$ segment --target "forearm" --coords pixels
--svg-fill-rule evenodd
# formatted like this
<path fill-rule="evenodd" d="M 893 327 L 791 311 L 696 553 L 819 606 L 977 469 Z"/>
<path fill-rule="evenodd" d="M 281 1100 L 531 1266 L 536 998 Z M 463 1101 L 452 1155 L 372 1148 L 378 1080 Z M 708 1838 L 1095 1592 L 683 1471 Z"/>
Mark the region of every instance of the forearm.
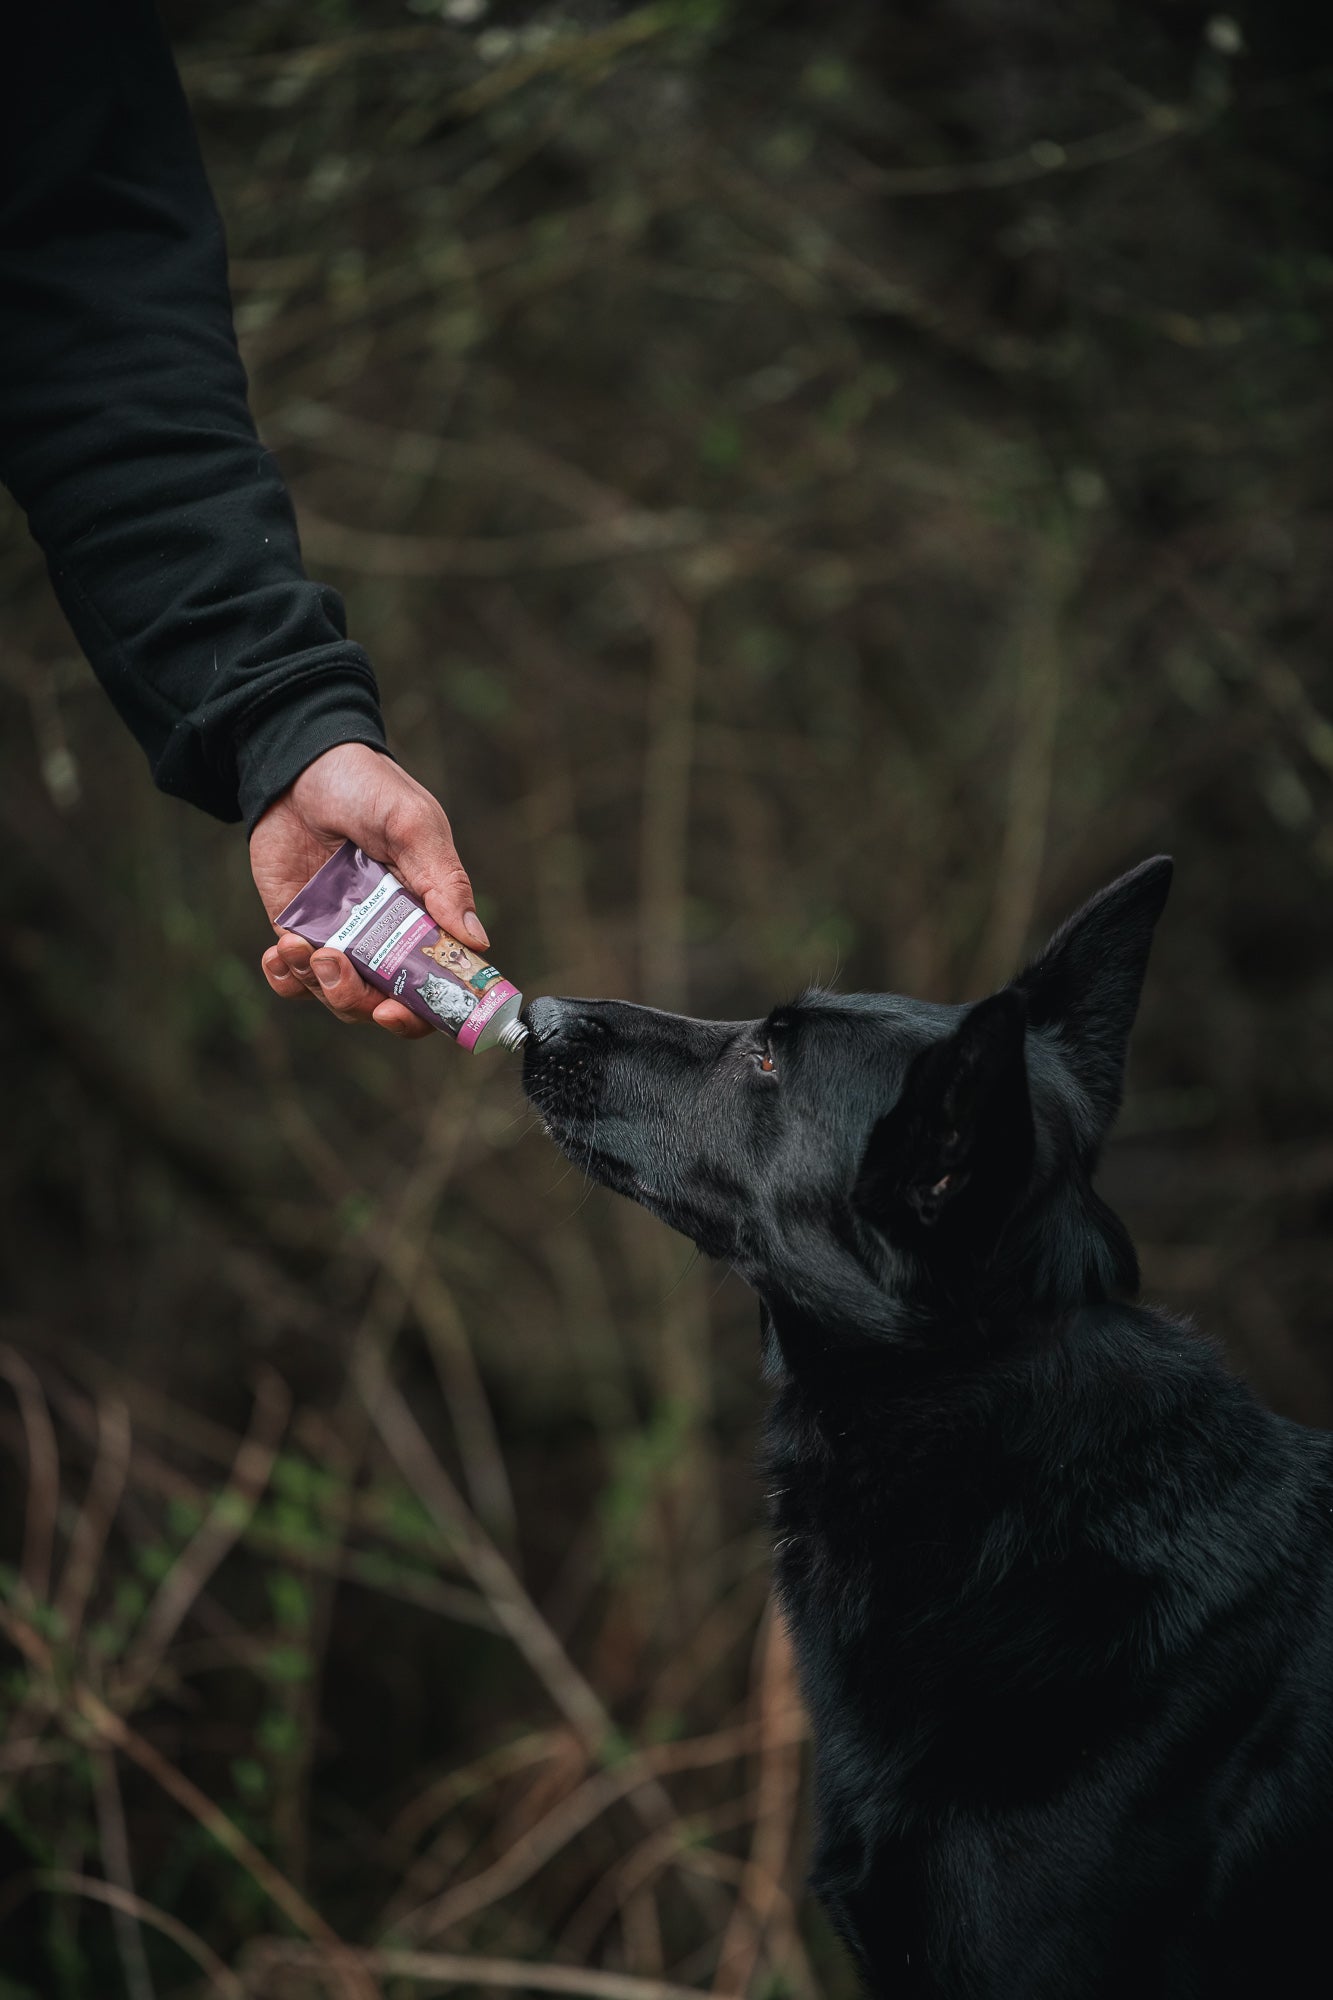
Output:
<path fill-rule="evenodd" d="M 232 327 L 223 238 L 174 68 L 148 0 L 50 0 L 26 13 L 9 81 L 0 226 L 0 474 L 25 509 L 65 611 L 100 680 L 147 752 L 157 784 L 223 817 L 253 820 L 314 756 L 338 742 L 384 743 L 374 679 L 367 657 L 347 640 L 340 598 L 304 576 L 291 506 L 280 474 L 255 435 Z"/>

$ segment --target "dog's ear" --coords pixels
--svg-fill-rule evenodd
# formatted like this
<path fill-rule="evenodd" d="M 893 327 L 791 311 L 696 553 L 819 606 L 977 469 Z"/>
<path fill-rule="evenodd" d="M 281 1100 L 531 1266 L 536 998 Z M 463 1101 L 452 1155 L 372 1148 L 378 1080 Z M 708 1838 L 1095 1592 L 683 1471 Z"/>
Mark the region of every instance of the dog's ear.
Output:
<path fill-rule="evenodd" d="M 1057 1029 L 1064 1055 L 1092 1101 L 1100 1138 L 1109 1128 L 1120 1106 L 1128 1042 L 1138 1005 L 1155 925 L 1165 904 L 1173 873 L 1172 859 L 1158 855 L 1103 889 L 1057 931 L 1045 948 L 1013 984 L 1026 999 L 1030 1025 Z"/>
<path fill-rule="evenodd" d="M 910 1068 L 897 1105 L 872 1131 L 854 1189 L 853 1202 L 865 1216 L 892 1230 L 895 1219 L 932 1230 L 950 1220 L 964 1226 L 974 1239 L 994 1238 L 1027 1186 L 1033 1161 L 1034 1138 L 1025 1059 L 1026 1004 L 1021 993 L 1011 987 L 970 1008 L 956 1031 L 920 1052 Z"/>

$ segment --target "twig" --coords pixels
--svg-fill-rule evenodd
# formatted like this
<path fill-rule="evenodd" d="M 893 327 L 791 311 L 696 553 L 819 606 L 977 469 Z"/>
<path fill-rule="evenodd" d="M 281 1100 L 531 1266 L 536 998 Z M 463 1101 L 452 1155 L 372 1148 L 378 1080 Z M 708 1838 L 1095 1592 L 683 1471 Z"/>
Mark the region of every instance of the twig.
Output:
<path fill-rule="evenodd" d="M 1073 551 L 1063 531 L 1047 532 L 1039 536 L 1035 570 L 1024 592 L 1015 643 L 1019 655 L 1016 697 L 1016 743 L 1011 765 L 1004 834 L 996 861 L 989 920 L 972 970 L 969 991 L 987 992 L 1015 970 L 1036 910 L 1050 822 L 1063 674 L 1061 618 L 1073 569 Z"/>
<path fill-rule="evenodd" d="M 475 117 L 546 71 L 612 63 L 621 54 L 666 32 L 675 17 L 671 8 L 655 4 L 635 9 L 620 19 L 597 28 L 579 31 L 527 52 L 449 98 L 442 110 L 448 118 Z"/>
<path fill-rule="evenodd" d="M 244 2000 L 244 1988 L 237 1978 L 203 1940 L 179 1920 L 130 1891 L 111 1883 L 76 1873 L 52 1871 L 37 1876 L 37 1884 L 63 1894 L 79 1895 L 110 1907 L 114 1913 L 124 1914 L 137 1924 L 144 1924 L 166 1936 L 197 1964 L 223 2000 Z"/>
<path fill-rule="evenodd" d="M 0 934 L 0 974 L 36 993 L 39 1002 L 32 1013 L 33 1031 L 115 1116 L 127 1139 L 143 1140 L 172 1168 L 181 1185 L 203 1200 L 210 1214 L 238 1217 L 280 1256 L 309 1255 L 325 1222 L 322 1215 L 307 1230 L 294 1226 L 290 1211 L 278 1208 L 256 1175 L 253 1162 L 221 1140 L 217 1120 L 208 1120 L 208 1138 L 201 1138 L 201 1119 L 184 1115 L 178 1100 L 123 1039 L 102 1039 L 84 1019 L 76 1019 L 58 982 L 45 976 L 45 960 L 23 940 Z M 43 891 L 74 918 L 81 906 L 70 884 L 29 846 L 29 866 L 39 873 Z M 11 821 L 0 797 L 0 820 Z"/>
<path fill-rule="evenodd" d="M 1292 730 L 1298 742 L 1326 776 L 1333 776 L 1333 722 L 1318 706 L 1290 663 L 1270 651 L 1242 622 L 1236 606 L 1219 599 L 1180 563 L 1167 566 L 1176 590 L 1246 678 L 1254 681 L 1267 704 Z"/>
<path fill-rule="evenodd" d="M 92 1755 L 94 1797 L 102 1861 L 110 1885 L 118 1894 L 112 1905 L 112 1920 L 129 2000 L 156 2000 L 138 1919 L 128 1837 L 114 1756 L 109 1750 L 98 1749 Z"/>
<path fill-rule="evenodd" d="M 546 1963 L 387 1949 L 349 1953 L 356 1963 L 369 1972 L 389 1978 L 452 1986 L 485 1986 L 586 1996 L 586 2000 L 700 2000 L 696 1989 L 625 1974 Z M 321 1953 L 308 1946 L 266 1940 L 255 1948 L 255 1974 L 261 1978 L 268 1970 L 289 1967 L 319 1976 L 323 1968 Z M 262 1991 L 247 1974 L 246 1990 L 254 1995 Z"/>
<path fill-rule="evenodd" d="M 490 1405 L 466 1329 L 438 1266 L 431 1231 L 438 1204 L 457 1170 L 469 1136 L 467 1115 L 480 1083 L 480 1072 L 471 1072 L 440 1107 L 428 1126 L 419 1162 L 395 1207 L 393 1223 L 378 1236 L 375 1249 L 381 1272 L 351 1348 L 365 1368 L 383 1373 L 394 1341 L 409 1313 L 416 1313 L 445 1396 L 471 1503 L 489 1530 L 512 1547 L 516 1534 L 516 1516 Z M 346 1436 L 355 1428 L 350 1411 L 340 1413 L 339 1430 Z"/>
<path fill-rule="evenodd" d="M 463 1152 L 468 1131 L 465 1110 L 480 1086 L 480 1074 L 474 1071 L 462 1085 L 467 1094 L 461 1110 L 456 1098 L 441 1103 L 427 1123 L 418 1158 L 388 1222 L 376 1229 L 372 1241 L 379 1269 L 368 1303 L 352 1338 L 347 1379 L 334 1423 L 343 1459 L 342 1503 L 338 1528 L 340 1543 L 348 1528 L 352 1488 L 370 1436 L 369 1407 L 356 1386 L 363 1377 L 384 1378 L 392 1349 L 414 1304 L 421 1312 L 420 1295 L 426 1292 L 426 1314 L 443 1309 L 431 1293 L 427 1272 L 434 1214 Z M 308 1712 L 299 1759 L 289 1760 L 281 1808 L 287 1827 L 289 1854 L 295 1857 L 301 1849 L 297 1803 L 309 1783 L 318 1673 L 312 1670 L 301 1691 Z M 463 1407 L 450 1406 L 451 1420 L 459 1431 L 470 1420 L 486 1433 L 495 1461 L 499 1456 L 484 1390 L 474 1365 L 467 1380 L 468 1400 Z M 317 1598 L 317 1613 L 308 1636 L 311 1666 L 321 1672 L 332 1625 L 333 1590 L 325 1589 Z M 462 1375 L 461 1352 L 471 1362 L 471 1350 L 460 1324 L 456 1331 L 452 1353 Z M 494 1498 L 497 1475 L 482 1440 L 476 1447 L 491 1476 L 488 1496 Z M 502 1465 L 497 1476 L 503 1501 L 509 1496 Z M 497 1505 L 502 1521 L 512 1522 L 512 1509 Z"/>
<path fill-rule="evenodd" d="M 383 1356 L 366 1346 L 354 1351 L 350 1374 L 392 1459 L 444 1532 L 452 1538 L 476 1585 L 492 1606 L 496 1617 L 573 1728 L 589 1757 L 600 1763 L 614 1739 L 614 1721 L 589 1682 L 582 1675 L 504 1557 L 465 1504 L 405 1402 L 384 1374 Z M 631 1789 L 633 1809 L 650 1828 L 669 1822 L 675 1813 L 672 1799 L 652 1775 Z"/>
<path fill-rule="evenodd" d="M 548 1691 L 558 1710 L 567 1717 L 588 1753 L 599 1761 L 614 1736 L 614 1723 L 596 1694 L 574 1665 L 508 1563 L 468 1509 L 405 1402 L 374 1359 L 360 1355 L 353 1360 L 353 1377 L 392 1460 L 457 1550 L 477 1587 L 491 1604 L 499 1622 Z"/>
<path fill-rule="evenodd" d="M 62 1620 L 69 1643 L 78 1636 L 106 1541 L 124 1490 L 131 1454 L 131 1428 L 125 1404 L 117 1395 L 98 1402 L 97 1409 L 98 1444 L 85 1499 L 69 1542 L 63 1573 L 55 1599 L 55 1609 Z"/>
<path fill-rule="evenodd" d="M 754 1569 L 743 1575 L 727 1594 L 718 1598 L 694 1631 L 684 1649 L 669 1660 L 650 1689 L 645 1706 L 646 1713 L 663 1712 L 669 1715 L 682 1712 L 690 1695 L 740 1640 L 756 1628 L 767 1587 L 769 1555 L 766 1543 Z"/>
<path fill-rule="evenodd" d="M 909 168 L 880 169 L 857 159 L 857 183 L 874 192 L 894 196 L 922 196 L 1014 186 L 1114 163 L 1182 138 L 1197 136 L 1210 121 L 1186 106 L 1160 104 L 1152 106 L 1143 118 L 1084 138 L 1064 141 L 1038 140 L 1019 153 L 994 159 Z"/>
<path fill-rule="evenodd" d="M 679 1011 L 686 1004 L 685 912 L 695 700 L 699 668 L 696 620 L 671 587 L 662 582 L 644 607 L 645 621 L 655 638 L 656 668 L 650 693 L 648 739 L 643 778 L 639 870 L 641 988 L 652 1003 Z"/>
<path fill-rule="evenodd" d="M 756 233 L 778 229 L 784 247 L 770 261 L 770 275 L 786 295 L 808 308 L 812 288 L 825 294 L 838 289 L 884 316 L 895 318 L 938 347 L 1005 381 L 1042 363 L 1045 357 L 1036 343 L 1012 335 L 991 333 L 981 326 L 963 328 L 921 291 L 892 277 L 844 245 L 808 211 L 799 208 L 736 157 L 716 147 L 704 179 L 704 192 L 727 199 L 732 223 L 742 233 L 750 226 Z M 799 235 L 802 248 L 795 248 L 793 239 Z"/>
<path fill-rule="evenodd" d="M 21 1564 L 21 1578 L 33 1603 L 45 1602 L 49 1588 L 60 1486 L 60 1466 L 55 1434 L 39 1380 L 29 1364 L 11 1346 L 0 1346 L 0 1374 L 8 1380 L 18 1401 L 28 1456 L 28 1493 Z"/>
<path fill-rule="evenodd" d="M 31 1735 L 18 1738 L 12 1738 L 0 1747 L 0 1774 L 20 1774 L 32 1769 L 45 1767 L 62 1762 L 65 1753 L 61 1746 L 52 1746 L 39 1735 Z M 0 1796 L 0 1808 L 5 1799 Z"/>
<path fill-rule="evenodd" d="M 462 1800 L 520 1770 L 550 1760 L 569 1739 L 563 1730 L 546 1730 L 529 1734 L 516 1742 L 503 1744 L 460 1769 L 452 1770 L 425 1788 L 400 1811 L 385 1835 L 387 1845 L 406 1855 L 436 1820 Z"/>
<path fill-rule="evenodd" d="M 632 1968 L 652 1976 L 660 1976 L 665 1964 L 660 1921 L 655 1894 L 651 1885 L 645 1884 L 624 1898 L 621 1904 L 621 1930 L 626 1955 Z"/>
<path fill-rule="evenodd" d="M 290 1397 L 280 1378 L 268 1368 L 259 1377 L 250 1429 L 237 1452 L 231 1475 L 203 1524 L 160 1585 L 116 1682 L 117 1703 L 131 1710 L 147 1690 L 173 1637 L 214 1571 L 242 1535 L 266 1487 L 290 1409 Z"/>
<path fill-rule="evenodd" d="M 356 1957 L 299 1891 L 208 1796 L 86 1686 L 74 1680 L 61 1689 L 69 1715 L 92 1731 L 95 1739 L 129 1757 L 239 1864 L 299 1931 L 318 1942 L 331 1957 L 349 2000 L 379 2000 Z M 0 1628 L 34 1669 L 48 1679 L 54 1675 L 54 1660 L 50 1646 L 27 1622 L 0 1605 Z"/>
<path fill-rule="evenodd" d="M 472 1590 L 405 1568 L 388 1575 L 380 1551 L 329 1547 L 295 1539 L 252 1515 L 241 1532 L 241 1540 L 262 1553 L 322 1571 L 447 1618 L 492 1632 L 497 1629 L 494 1615 L 484 1599 Z M 202 1511 L 210 1493 L 136 1440 L 129 1473 L 136 1486 L 168 1499 L 180 1499 Z M 89 1426 L 84 1410 L 72 1400 L 63 1406 L 57 1394 L 56 1403 L 78 1432 L 86 1438 Z M 0 1435 L 8 1435 L 9 1425 L 0 1421 Z"/>
<path fill-rule="evenodd" d="M 488 1867 L 398 1920 L 397 1929 L 412 1938 L 433 1936 L 505 1896 L 533 1876 L 543 1865 L 619 1800 L 626 1799 L 668 1774 L 723 1763 L 753 1747 L 759 1738 L 759 1724 L 750 1723 L 698 1739 L 659 1746 L 639 1753 L 614 1769 L 591 1776 Z M 801 1717 L 798 1736 L 787 1740 L 799 1741 L 806 1728 Z M 673 1811 L 666 1825 L 680 1824 Z"/>
<path fill-rule="evenodd" d="M 800 1754 L 789 1733 L 789 1716 L 797 1700 L 790 1640 L 780 1616 L 772 1606 L 763 1631 L 757 1693 L 761 1732 L 757 1798 L 752 1841 L 740 1893 L 720 1951 L 713 1989 L 715 1995 L 742 1995 L 748 1991 L 768 1926 L 784 1893 L 782 1878 L 788 1857 L 799 1794 Z"/>
<path fill-rule="evenodd" d="M 703 1814 L 687 1814 L 647 1837 L 600 1880 L 574 1912 L 560 1937 L 560 1949 L 579 1961 L 588 1955 L 619 1904 L 639 1890 L 666 1866 L 688 1854 L 691 1864 L 700 1858 L 699 1841 L 747 1824 L 754 1815 L 756 1796 L 752 1793 Z M 739 1883 L 746 1864 L 730 1855 L 710 1854 L 707 1861 L 711 1871 Z"/>
<path fill-rule="evenodd" d="M 413 1289 L 412 1302 L 449 1411 L 468 1496 L 481 1521 L 507 1548 L 517 1544 L 517 1515 L 490 1403 L 463 1317 L 440 1270 L 433 1247 L 428 1247 L 426 1263 Z"/>
<path fill-rule="evenodd" d="M 656 665 L 650 690 L 640 825 L 639 886 L 639 950 L 641 989 L 651 1003 L 681 1012 L 688 1002 L 686 919 L 696 701 L 700 667 L 697 618 L 665 577 L 632 587 L 641 620 L 652 637 Z M 719 1514 L 714 1467 L 702 1445 L 712 1401 L 711 1349 L 706 1301 L 696 1271 L 675 1283 L 680 1248 L 676 1240 L 655 1229 L 652 1267 L 667 1298 L 659 1347 L 659 1391 L 664 1407 L 689 1412 L 689 1430 L 668 1481 L 679 1526 L 678 1561 L 667 1570 L 678 1579 L 677 1619 L 687 1630 L 698 1624 L 699 1606 L 689 1585 L 698 1548 L 716 1546 Z"/>

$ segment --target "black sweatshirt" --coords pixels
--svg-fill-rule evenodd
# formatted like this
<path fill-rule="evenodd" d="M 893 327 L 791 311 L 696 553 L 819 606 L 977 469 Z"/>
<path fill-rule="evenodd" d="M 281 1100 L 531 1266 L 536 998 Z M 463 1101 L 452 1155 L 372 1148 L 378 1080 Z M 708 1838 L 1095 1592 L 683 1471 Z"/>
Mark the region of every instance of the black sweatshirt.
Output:
<path fill-rule="evenodd" d="M 253 821 L 316 755 L 343 741 L 384 746 L 375 679 L 365 654 L 348 640 L 338 594 L 304 577 L 292 508 L 278 468 L 255 434 L 232 324 L 222 229 L 205 176 L 189 112 L 151 0 L 30 0 L 7 11 L 0 62 L 0 477 L 24 508 L 65 612 L 97 675 L 147 754 L 156 784 L 224 819 Z"/>

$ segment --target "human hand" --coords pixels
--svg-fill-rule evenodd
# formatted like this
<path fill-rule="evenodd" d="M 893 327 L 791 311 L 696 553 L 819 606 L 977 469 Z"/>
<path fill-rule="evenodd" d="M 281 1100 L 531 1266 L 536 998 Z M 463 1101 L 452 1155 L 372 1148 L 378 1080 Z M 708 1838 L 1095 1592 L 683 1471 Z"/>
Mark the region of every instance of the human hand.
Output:
<path fill-rule="evenodd" d="M 455 849 L 448 820 L 437 800 L 387 756 L 365 745 L 344 744 L 317 757 L 259 819 L 250 838 L 250 861 L 255 882 L 270 919 L 274 919 L 346 838 L 398 875 L 444 931 L 482 948 L 490 942 L 474 910 L 472 887 Z M 262 972 L 273 991 L 283 999 L 317 998 L 342 1022 L 370 1021 L 405 1040 L 428 1036 L 435 1030 L 399 1002 L 383 995 L 363 980 L 345 954 L 313 946 L 293 933 L 283 932 L 262 956 Z"/>

